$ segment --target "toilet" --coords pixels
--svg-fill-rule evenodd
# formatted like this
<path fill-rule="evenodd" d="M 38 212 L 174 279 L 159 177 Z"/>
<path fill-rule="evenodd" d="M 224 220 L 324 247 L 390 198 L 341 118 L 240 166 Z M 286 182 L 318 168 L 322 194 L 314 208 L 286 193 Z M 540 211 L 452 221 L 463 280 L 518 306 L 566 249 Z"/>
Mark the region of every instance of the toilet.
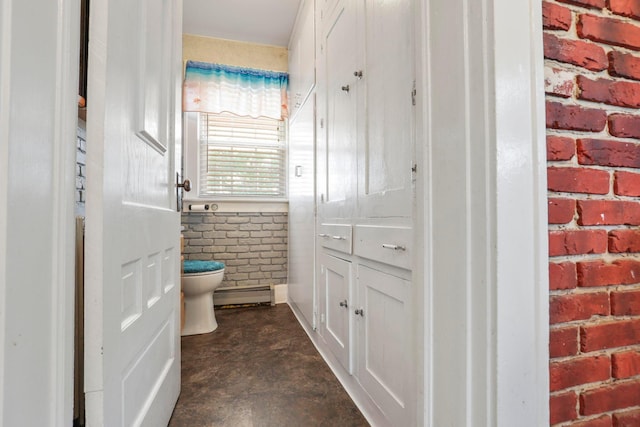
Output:
<path fill-rule="evenodd" d="M 184 271 L 181 278 L 182 290 L 184 294 L 184 303 L 185 319 L 183 328 L 181 334 L 183 336 L 208 333 L 214 331 L 218 326 L 215 317 L 213 303 L 213 292 L 219 287 L 222 282 L 225 266 L 222 262 L 211 261 L 185 260 L 183 264 Z"/>

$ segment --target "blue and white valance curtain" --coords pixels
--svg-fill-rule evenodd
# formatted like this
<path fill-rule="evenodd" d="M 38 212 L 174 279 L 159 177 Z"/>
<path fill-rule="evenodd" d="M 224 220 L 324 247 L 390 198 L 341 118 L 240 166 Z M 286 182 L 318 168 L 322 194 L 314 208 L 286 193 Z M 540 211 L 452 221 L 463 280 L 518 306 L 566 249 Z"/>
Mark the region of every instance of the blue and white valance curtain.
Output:
<path fill-rule="evenodd" d="M 186 65 L 183 98 L 183 111 L 188 112 L 221 113 L 231 113 L 239 116 L 260 117 L 267 117 L 277 119 L 285 119 L 288 115 L 287 94 L 288 74 L 283 73 L 193 61 L 188 61 Z"/>

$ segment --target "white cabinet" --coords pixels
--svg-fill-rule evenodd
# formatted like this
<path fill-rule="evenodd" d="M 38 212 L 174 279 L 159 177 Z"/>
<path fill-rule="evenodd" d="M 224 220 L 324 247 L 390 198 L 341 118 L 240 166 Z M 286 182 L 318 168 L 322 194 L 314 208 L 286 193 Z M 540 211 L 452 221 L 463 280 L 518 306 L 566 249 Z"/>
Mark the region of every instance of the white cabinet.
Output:
<path fill-rule="evenodd" d="M 315 258 L 314 245 L 308 243 L 313 241 L 315 234 L 315 169 L 314 152 L 315 148 L 314 117 L 314 99 L 313 94 L 302 107 L 296 117 L 291 121 L 289 131 L 289 221 L 288 258 L 289 262 L 288 279 L 288 296 L 290 303 L 295 305 L 311 327 L 315 327 L 314 308 L 315 291 L 314 286 L 314 274 Z"/>
<path fill-rule="evenodd" d="M 406 227 L 352 226 L 345 224 L 334 224 L 322 223 L 319 228 L 319 309 L 321 314 L 320 331 L 326 345 L 347 373 L 352 375 L 362 389 L 373 401 L 390 425 L 414 425 L 415 385 L 413 381 L 415 363 L 411 338 L 411 274 L 409 269 L 411 256 L 411 229 Z"/>
<path fill-rule="evenodd" d="M 392 425 L 413 425 L 412 394 L 412 376 L 416 374 L 413 369 L 410 340 L 411 333 L 410 322 L 410 282 L 394 275 L 359 264 L 357 283 L 358 297 L 354 310 L 356 327 L 357 355 L 355 374 L 363 388 L 375 401 Z"/>
<path fill-rule="evenodd" d="M 321 257 L 320 291 L 321 297 L 320 309 L 321 313 L 321 333 L 328 347 L 341 364 L 344 369 L 351 373 L 351 317 L 349 313 L 352 289 L 352 266 L 350 262 L 322 252 Z"/>
<path fill-rule="evenodd" d="M 322 20 L 319 66 L 322 70 L 320 124 L 325 129 L 319 142 L 319 170 L 323 175 L 319 181 L 319 212 L 322 218 L 410 218 L 412 209 L 413 182 L 415 173 L 414 112 L 414 92 L 415 70 L 413 34 L 414 0 L 383 0 L 374 2 L 360 1 L 340 1 L 328 17 Z"/>
<path fill-rule="evenodd" d="M 317 30 L 316 52 L 315 117 L 316 219 L 315 246 L 290 229 L 290 240 L 299 242 L 291 245 L 290 257 L 294 261 L 299 254 L 291 252 L 305 244 L 316 247 L 315 273 L 317 290 L 315 306 L 317 331 L 310 334 L 344 384 L 348 384 L 357 401 L 366 401 L 375 425 L 415 425 L 416 401 L 415 369 L 417 357 L 411 341 L 411 273 L 414 255 L 412 212 L 415 149 L 413 92 L 415 67 L 414 54 L 414 0 L 315 0 Z M 297 29 L 291 44 L 291 88 L 294 105 L 298 87 L 309 87 L 300 76 L 302 35 Z M 302 149 L 296 143 L 300 119 L 307 116 L 304 101 L 291 121 L 292 142 L 290 156 L 297 156 Z M 298 294 L 296 268 L 292 266 L 291 301 L 301 300 Z M 294 197 L 290 199 L 290 215 L 297 215 L 300 202 Z M 294 171 L 290 181 L 294 192 L 297 178 Z M 302 305 L 296 306 L 299 312 L 310 311 Z"/>
<path fill-rule="evenodd" d="M 291 41 L 289 47 L 289 93 L 290 117 L 294 119 L 298 112 L 311 92 L 315 84 L 315 33 L 314 4 L 313 0 L 305 0 L 301 3 L 295 26 L 292 33 Z"/>

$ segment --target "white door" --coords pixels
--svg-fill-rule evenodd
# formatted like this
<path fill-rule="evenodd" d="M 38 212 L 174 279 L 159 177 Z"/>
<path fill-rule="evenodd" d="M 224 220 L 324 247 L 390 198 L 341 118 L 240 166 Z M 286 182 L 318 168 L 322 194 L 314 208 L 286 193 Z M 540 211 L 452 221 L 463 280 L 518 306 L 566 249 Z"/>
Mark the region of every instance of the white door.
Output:
<path fill-rule="evenodd" d="M 181 0 L 93 0 L 91 4 L 87 140 L 87 169 L 85 308 L 85 389 L 88 426 L 162 426 L 168 423 L 180 390 L 179 277 L 179 215 L 176 211 L 175 175 L 175 144 L 181 133 L 179 117 L 181 68 Z"/>

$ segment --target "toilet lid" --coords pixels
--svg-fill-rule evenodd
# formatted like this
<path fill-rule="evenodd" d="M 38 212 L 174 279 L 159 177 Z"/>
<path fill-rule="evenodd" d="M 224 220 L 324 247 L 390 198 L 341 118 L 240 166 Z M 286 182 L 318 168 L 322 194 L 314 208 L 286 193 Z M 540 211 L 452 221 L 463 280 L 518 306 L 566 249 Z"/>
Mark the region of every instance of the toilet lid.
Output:
<path fill-rule="evenodd" d="M 183 266 L 185 274 L 196 273 L 200 273 L 220 270 L 224 269 L 225 265 L 221 262 L 213 261 L 191 260 L 185 260 Z"/>

